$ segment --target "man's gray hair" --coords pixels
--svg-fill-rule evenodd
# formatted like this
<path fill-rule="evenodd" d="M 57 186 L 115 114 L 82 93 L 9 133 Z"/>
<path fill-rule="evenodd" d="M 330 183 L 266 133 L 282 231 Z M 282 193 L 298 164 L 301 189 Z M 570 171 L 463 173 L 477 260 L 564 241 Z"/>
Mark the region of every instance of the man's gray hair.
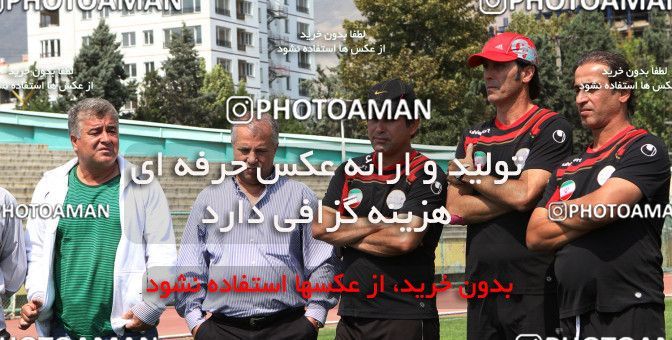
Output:
<path fill-rule="evenodd" d="M 110 115 L 117 124 L 118 126 L 119 120 L 118 113 L 112 104 L 107 100 L 100 98 L 88 98 L 80 101 L 68 110 L 68 126 L 69 134 L 75 136 L 76 138 L 80 138 L 80 131 L 79 122 L 85 118 L 95 117 L 100 119 Z"/>
<path fill-rule="evenodd" d="M 271 136 L 273 145 L 278 146 L 279 144 L 279 126 L 276 120 L 275 121 L 269 113 L 263 113 L 260 118 L 253 114 L 250 122 L 246 124 L 234 124 L 231 129 L 231 144 L 234 144 L 236 139 L 236 132 L 235 132 L 237 128 L 245 127 L 251 130 L 253 134 L 257 133 L 260 124 L 267 124 L 271 129 L 272 134 Z M 249 115 L 243 118 L 249 119 Z"/>

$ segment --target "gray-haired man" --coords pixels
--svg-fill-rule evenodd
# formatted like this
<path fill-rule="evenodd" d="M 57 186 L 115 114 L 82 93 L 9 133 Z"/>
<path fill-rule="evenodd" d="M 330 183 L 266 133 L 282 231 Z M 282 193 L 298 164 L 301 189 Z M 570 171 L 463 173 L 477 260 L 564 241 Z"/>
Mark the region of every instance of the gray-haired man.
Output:
<path fill-rule="evenodd" d="M 152 338 L 158 335 L 155 327 L 165 307 L 165 300 L 149 299 L 147 293 L 142 290 L 145 272 L 156 280 L 170 280 L 176 256 L 173 228 L 166 198 L 157 180 L 141 186 L 132 179 L 132 165 L 119 155 L 119 121 L 117 111 L 107 100 L 95 98 L 81 101 L 68 111 L 68 118 L 70 138 L 77 157 L 57 168 L 45 173 L 36 188 L 32 199 L 32 203 L 62 206 L 65 212 L 70 207 L 108 206 L 108 215 L 70 214 L 61 217 L 29 219 L 27 227 L 31 249 L 28 255 L 28 273 L 26 284 L 28 303 L 23 306 L 20 328 L 27 329 L 35 320 L 39 336 L 89 338 L 98 337 L 107 338 L 115 336 Z"/>
<path fill-rule="evenodd" d="M 195 276 L 202 285 L 198 292 L 178 293 L 176 307 L 179 314 L 184 317 L 195 339 L 317 339 L 318 328 L 325 322 L 327 312 L 338 302 L 335 294 L 316 293 L 306 298 L 296 291 L 296 279 L 312 284 L 331 283 L 337 270 L 338 261 L 332 246 L 311 237 L 310 222 L 297 224 L 290 232 L 279 232 L 274 225 L 274 217 L 279 221 L 298 217 L 300 208 L 305 205 L 317 212 L 317 197 L 305 184 L 282 177 L 272 184 L 261 184 L 259 177 L 269 179 L 274 175 L 274 159 L 278 146 L 278 125 L 268 114 L 245 125 L 235 125 L 232 129 L 232 142 L 234 149 L 234 160 L 244 162 L 247 169 L 233 177 L 227 177 L 221 184 L 209 186 L 200 193 L 193 206 L 182 239 L 178 261 L 178 272 L 186 275 L 189 282 Z M 263 286 L 286 283 L 281 291 L 230 292 L 212 291 L 209 282 L 220 284 L 225 280 L 236 282 L 234 277 L 249 282 L 249 286 Z M 218 215 L 227 217 L 223 224 L 206 224 L 202 219 L 211 217 L 210 208 Z M 230 211 L 237 212 L 230 231 L 222 232 L 219 228 L 230 222 L 228 217 Z M 243 213 L 243 222 L 239 223 L 239 210 Z M 250 221 L 262 217 L 263 222 Z M 213 314 L 205 320 L 205 312 Z M 283 228 L 287 227 L 283 222 L 279 222 Z"/>

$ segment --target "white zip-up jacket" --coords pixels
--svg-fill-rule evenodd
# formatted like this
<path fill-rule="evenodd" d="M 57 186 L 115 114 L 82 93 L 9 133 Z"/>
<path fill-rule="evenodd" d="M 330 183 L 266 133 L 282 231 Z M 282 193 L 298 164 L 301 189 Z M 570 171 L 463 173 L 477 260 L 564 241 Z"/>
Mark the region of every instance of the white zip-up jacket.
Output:
<path fill-rule="evenodd" d="M 172 282 L 176 261 L 176 252 L 175 239 L 167 199 L 158 181 L 154 180 L 148 184 L 141 185 L 134 182 L 131 177 L 134 166 L 136 178 L 144 178 L 137 167 L 118 156 L 118 164 L 120 169 L 119 206 L 120 222 L 122 231 L 115 258 L 113 276 L 112 311 L 110 317 L 112 328 L 118 336 L 124 335 L 124 326 L 128 320 L 121 317 L 126 311 L 131 310 L 139 319 L 148 324 L 156 325 L 169 299 L 160 299 L 157 293 L 146 293 L 146 283 L 151 279 L 158 283 L 165 280 Z M 50 336 L 55 290 L 53 275 L 53 267 L 56 231 L 59 221 L 58 217 L 43 219 L 37 217 L 27 220 L 27 230 L 29 239 L 28 260 L 28 272 L 26 280 L 27 300 L 41 300 L 43 304 L 36 325 L 39 336 Z M 32 199 L 32 204 L 47 204 L 53 207 L 64 204 L 68 189 L 68 173 L 79 161 L 75 158 L 63 165 L 45 173 L 35 189 Z"/>
<path fill-rule="evenodd" d="M 0 302 L 4 303 L 18 290 L 24 282 L 27 268 L 25 237 L 22 224 L 20 219 L 12 214 L 6 214 L 0 217 Z M 18 205 L 14 197 L 4 188 L 0 188 L 0 203 L 8 210 L 12 209 Z M 6 327 L 4 315 L 0 314 L 0 330 L 5 329 Z"/>

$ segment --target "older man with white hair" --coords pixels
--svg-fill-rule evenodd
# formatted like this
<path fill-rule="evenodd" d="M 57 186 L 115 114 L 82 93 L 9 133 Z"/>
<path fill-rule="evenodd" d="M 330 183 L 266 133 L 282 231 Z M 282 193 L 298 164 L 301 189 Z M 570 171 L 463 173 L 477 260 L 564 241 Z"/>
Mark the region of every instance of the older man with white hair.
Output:
<path fill-rule="evenodd" d="M 179 314 L 184 317 L 195 339 L 316 339 L 319 327 L 324 324 L 328 310 L 335 306 L 338 297 L 333 293 L 317 293 L 305 295 L 294 289 L 305 283 L 315 286 L 332 282 L 339 266 L 333 246 L 314 239 L 311 234 L 311 222 L 297 223 L 292 231 L 282 232 L 274 225 L 275 217 L 279 221 L 298 218 L 300 209 L 305 206 L 317 212 L 317 197 L 305 184 L 283 177 L 270 185 L 261 180 L 274 178 L 274 159 L 278 146 L 278 124 L 267 113 L 259 117 L 255 117 L 247 124 L 232 127 L 232 142 L 234 150 L 234 160 L 244 162 L 246 169 L 232 177 L 227 177 L 222 183 L 205 188 L 197 197 L 186 225 L 178 258 L 178 273 L 184 274 L 189 282 L 196 277 L 201 284 L 199 291 L 178 293 L 176 307 Z M 224 280 L 233 283 L 232 291 L 212 290 L 211 283 L 222 285 Z M 226 222 L 221 224 L 203 222 L 212 217 L 212 210 L 219 216 L 226 216 Z M 221 229 L 224 224 L 231 223 L 228 212 L 234 212 L 233 224 Z M 251 288 L 256 284 L 258 289 L 242 289 L 243 282 Z M 289 228 L 282 221 L 281 228 Z M 235 288 L 237 279 L 241 289 Z M 206 320 L 206 311 L 212 315 Z M 282 286 L 280 291 L 271 288 Z"/>

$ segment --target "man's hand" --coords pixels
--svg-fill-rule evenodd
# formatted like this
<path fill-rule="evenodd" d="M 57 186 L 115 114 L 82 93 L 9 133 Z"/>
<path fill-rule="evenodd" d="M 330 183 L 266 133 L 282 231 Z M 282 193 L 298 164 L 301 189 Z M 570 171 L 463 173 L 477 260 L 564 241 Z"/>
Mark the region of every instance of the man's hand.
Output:
<path fill-rule="evenodd" d="M 317 320 L 309 316 L 306 316 L 306 319 L 314 326 L 317 331 L 319 331 L 319 324 Z"/>
<path fill-rule="evenodd" d="M 202 324 L 202 323 L 194 327 L 191 331 L 193 338 L 195 338 L 197 333 L 200 328 L 200 327 Z"/>
<path fill-rule="evenodd" d="M 145 331 L 155 326 L 151 325 L 145 323 L 133 314 L 134 313 L 130 310 L 125 312 L 122 318 L 128 320 L 125 325 L 125 329 L 129 331 L 138 332 Z"/>
<path fill-rule="evenodd" d="M 39 308 L 43 307 L 42 306 L 42 302 L 39 300 L 32 300 L 22 306 L 21 311 L 21 319 L 18 327 L 22 330 L 28 329 L 37 319 L 40 313 Z"/>
<path fill-rule="evenodd" d="M 456 172 L 461 171 L 461 170 L 457 165 L 455 161 L 458 161 L 467 170 L 474 169 L 473 158 L 473 153 L 474 145 L 470 143 L 465 151 L 465 157 L 461 159 L 457 159 L 450 162 L 448 169 L 448 174 Z M 466 184 L 457 179 L 457 177 L 448 175 L 447 177 L 448 182 L 454 185 L 460 186 L 464 187 Z"/>

